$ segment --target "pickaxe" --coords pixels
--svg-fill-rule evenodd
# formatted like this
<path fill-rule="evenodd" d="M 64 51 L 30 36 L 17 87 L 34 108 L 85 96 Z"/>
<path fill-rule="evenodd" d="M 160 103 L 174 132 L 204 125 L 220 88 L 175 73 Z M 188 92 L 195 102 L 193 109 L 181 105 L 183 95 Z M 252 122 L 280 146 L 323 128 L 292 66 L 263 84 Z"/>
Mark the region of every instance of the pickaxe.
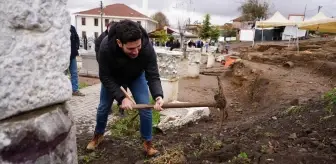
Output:
<path fill-rule="evenodd" d="M 228 116 L 228 113 L 226 109 L 227 102 L 225 96 L 223 92 L 223 88 L 222 87 L 220 78 L 217 75 L 218 86 L 218 90 L 214 97 L 214 100 L 216 101 L 211 102 L 197 103 L 199 102 L 181 103 L 166 103 L 161 107 L 164 108 L 181 108 L 200 107 L 214 107 L 219 109 L 221 114 L 220 117 L 220 131 L 221 129 L 225 118 L 226 120 Z M 123 88 L 121 88 L 125 95 L 134 102 L 134 105 L 131 107 L 134 109 L 139 109 L 152 108 L 155 106 L 152 104 L 136 104 L 134 101 L 127 93 Z M 136 114 L 135 118 L 137 116 Z"/>

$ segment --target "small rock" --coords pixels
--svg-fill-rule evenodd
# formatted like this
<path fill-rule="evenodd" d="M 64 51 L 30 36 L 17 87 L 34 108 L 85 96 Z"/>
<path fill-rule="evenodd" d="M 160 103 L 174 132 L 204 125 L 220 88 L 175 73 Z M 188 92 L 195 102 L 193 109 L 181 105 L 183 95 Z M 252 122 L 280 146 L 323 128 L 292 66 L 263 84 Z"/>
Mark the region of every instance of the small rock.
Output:
<path fill-rule="evenodd" d="M 312 129 L 310 128 L 308 128 L 303 131 L 308 134 L 312 133 Z"/>
<path fill-rule="evenodd" d="M 300 151 L 298 152 L 306 153 L 304 152 L 308 152 L 308 150 L 304 148 L 302 148 L 298 150 Z"/>
<path fill-rule="evenodd" d="M 317 131 L 313 131 L 312 133 L 308 134 L 309 137 L 314 138 L 319 138 L 320 137 Z"/>
<path fill-rule="evenodd" d="M 335 147 L 336 147 L 336 141 L 332 141 L 331 145 Z"/>
<path fill-rule="evenodd" d="M 96 153 L 94 152 L 93 152 L 88 155 L 91 157 L 96 157 Z"/>
<path fill-rule="evenodd" d="M 295 99 L 291 101 L 290 104 L 290 105 L 295 106 L 299 105 L 299 99 Z"/>
<path fill-rule="evenodd" d="M 312 141 L 311 144 L 316 147 L 318 147 L 320 144 L 320 142 L 318 141 Z"/>
<path fill-rule="evenodd" d="M 235 109 L 236 112 L 243 112 L 243 109 L 239 108 Z"/>
<path fill-rule="evenodd" d="M 325 145 L 322 143 L 320 143 L 317 148 L 317 149 L 321 150 L 324 149 Z"/>
<path fill-rule="evenodd" d="M 140 160 L 141 161 L 138 161 L 134 164 L 144 164 L 144 161 Z"/>
<path fill-rule="evenodd" d="M 308 152 L 308 150 L 304 148 L 302 148 L 298 150 L 300 151 L 298 152 L 304 153 Z"/>
<path fill-rule="evenodd" d="M 296 133 L 291 134 L 288 138 L 291 139 L 296 139 L 297 137 Z"/>
<path fill-rule="evenodd" d="M 272 117 L 273 120 L 277 120 L 277 117 L 275 116 Z"/>
<path fill-rule="evenodd" d="M 78 161 L 80 161 L 84 160 L 85 156 L 82 155 L 78 157 Z"/>
<path fill-rule="evenodd" d="M 266 161 L 274 162 L 274 159 L 266 159 Z"/>

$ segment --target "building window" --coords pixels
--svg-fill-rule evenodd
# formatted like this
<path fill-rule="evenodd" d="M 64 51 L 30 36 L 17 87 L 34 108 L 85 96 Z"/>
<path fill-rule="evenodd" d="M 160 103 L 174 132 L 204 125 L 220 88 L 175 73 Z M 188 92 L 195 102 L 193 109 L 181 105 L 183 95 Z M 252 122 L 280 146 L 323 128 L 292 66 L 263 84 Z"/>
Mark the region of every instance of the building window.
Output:
<path fill-rule="evenodd" d="M 86 36 L 86 31 L 82 31 L 82 37 Z"/>
<path fill-rule="evenodd" d="M 138 24 L 141 25 L 141 21 L 137 21 Z"/>
<path fill-rule="evenodd" d="M 105 19 L 105 25 L 106 27 L 109 23 L 109 19 Z"/>
<path fill-rule="evenodd" d="M 94 26 L 98 26 L 98 18 L 95 18 L 94 21 Z"/>
<path fill-rule="evenodd" d="M 86 19 L 85 18 L 81 18 L 82 24 L 82 25 L 86 25 Z"/>
<path fill-rule="evenodd" d="M 94 32 L 94 36 L 96 40 L 97 39 L 99 34 L 98 32 Z"/>

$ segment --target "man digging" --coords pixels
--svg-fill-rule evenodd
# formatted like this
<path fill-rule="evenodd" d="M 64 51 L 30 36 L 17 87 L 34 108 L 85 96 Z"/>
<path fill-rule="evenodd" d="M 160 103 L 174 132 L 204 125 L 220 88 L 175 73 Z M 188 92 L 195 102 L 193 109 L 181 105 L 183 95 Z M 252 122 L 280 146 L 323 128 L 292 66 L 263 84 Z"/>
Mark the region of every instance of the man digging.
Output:
<path fill-rule="evenodd" d="M 156 102 L 154 106 L 154 110 L 162 110 L 163 100 L 163 94 L 157 63 L 156 54 L 149 40 L 147 33 L 138 23 L 128 20 L 123 20 L 111 26 L 107 36 L 103 40 L 101 43 L 98 57 L 99 65 L 99 76 L 103 86 L 107 89 L 108 93 L 103 99 L 100 99 L 100 104 L 112 104 L 114 99 L 116 100 L 122 109 L 127 110 L 132 109 L 132 100 L 128 99 L 122 91 L 121 92 L 120 86 L 129 88 L 137 104 L 149 104 L 149 94 L 147 84 L 153 98 Z M 147 156 L 156 156 L 160 153 L 152 146 L 152 109 L 139 109 L 140 121 L 140 131 L 141 135 L 144 140 L 144 149 Z M 93 139 L 88 144 L 87 149 L 94 150 L 100 143 L 103 139 L 108 117 L 109 108 L 98 108 L 95 132 Z"/>

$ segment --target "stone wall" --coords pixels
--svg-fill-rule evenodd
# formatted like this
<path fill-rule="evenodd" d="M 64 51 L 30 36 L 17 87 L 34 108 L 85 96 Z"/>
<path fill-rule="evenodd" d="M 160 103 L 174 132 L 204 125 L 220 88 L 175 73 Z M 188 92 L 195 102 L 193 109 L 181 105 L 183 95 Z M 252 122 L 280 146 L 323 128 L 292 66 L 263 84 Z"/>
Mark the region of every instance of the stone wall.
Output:
<path fill-rule="evenodd" d="M 22 112 L 27 111 L 57 103 L 63 102 L 71 97 L 71 86 L 70 82 L 63 72 L 67 69 L 69 63 L 70 53 L 70 16 L 66 9 L 66 0 L 43 1 L 37 0 L 1 0 L 0 12 L 0 45 L 0 120 Z"/>
<path fill-rule="evenodd" d="M 67 0 L 55 0 L 51 1 L 31 0 L 1 0 L 0 5 L 0 99 L 0 163 L 24 163 L 28 164 L 33 163 L 52 163 L 73 164 L 77 164 L 77 154 L 75 130 L 75 125 L 71 113 L 65 102 L 71 98 L 72 93 L 70 80 L 65 76 L 64 71 L 69 67 L 70 51 L 70 17 L 66 7 Z"/>

